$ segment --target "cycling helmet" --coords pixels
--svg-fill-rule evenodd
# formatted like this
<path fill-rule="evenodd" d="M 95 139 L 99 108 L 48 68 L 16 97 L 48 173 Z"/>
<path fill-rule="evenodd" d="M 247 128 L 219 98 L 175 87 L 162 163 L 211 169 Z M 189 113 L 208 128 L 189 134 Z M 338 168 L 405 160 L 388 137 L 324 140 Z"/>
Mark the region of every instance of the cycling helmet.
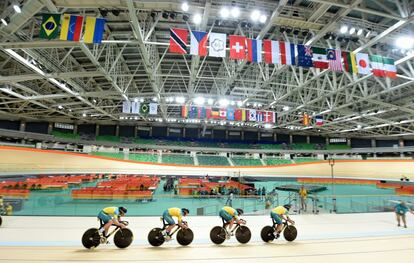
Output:
<path fill-rule="evenodd" d="M 243 209 L 239 208 L 237 209 L 236 210 L 239 216 L 240 215 L 244 214 L 244 213 Z"/>
<path fill-rule="evenodd" d="M 120 207 L 118 208 L 120 213 L 125 214 L 127 213 L 127 209 L 124 207 Z"/>
<path fill-rule="evenodd" d="M 190 213 L 188 209 L 186 208 L 182 208 L 181 210 L 183 214 L 189 215 L 188 214 Z"/>
<path fill-rule="evenodd" d="M 288 210 L 291 208 L 291 204 L 284 204 L 286 205 L 282 206 Z"/>

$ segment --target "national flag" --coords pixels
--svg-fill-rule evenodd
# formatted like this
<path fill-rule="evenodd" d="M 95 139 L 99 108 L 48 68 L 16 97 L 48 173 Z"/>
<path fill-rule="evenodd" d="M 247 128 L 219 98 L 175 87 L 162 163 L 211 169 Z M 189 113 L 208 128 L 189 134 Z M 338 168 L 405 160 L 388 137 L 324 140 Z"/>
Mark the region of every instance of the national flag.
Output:
<path fill-rule="evenodd" d="M 247 58 L 249 62 L 262 62 L 262 40 L 252 39 L 248 38 L 247 41 Z"/>
<path fill-rule="evenodd" d="M 342 70 L 341 52 L 339 49 L 327 49 L 327 58 L 330 70 L 335 71 L 341 72 L 343 69 Z"/>
<path fill-rule="evenodd" d="M 256 110 L 252 109 L 249 110 L 248 120 L 251 121 L 256 121 Z"/>
<path fill-rule="evenodd" d="M 187 118 L 188 116 L 188 109 L 186 105 L 183 105 L 181 109 L 181 114 L 182 118 Z"/>
<path fill-rule="evenodd" d="M 324 122 L 323 117 L 321 116 L 316 116 L 315 119 L 317 127 L 318 126 L 322 126 Z"/>
<path fill-rule="evenodd" d="M 232 35 L 229 36 L 230 55 L 230 59 L 234 59 L 243 60 L 246 58 L 246 37 L 242 36 Z"/>
<path fill-rule="evenodd" d="M 211 109 L 213 108 L 206 108 L 206 113 L 207 119 L 218 119 L 220 116 L 219 110 L 217 108 Z"/>
<path fill-rule="evenodd" d="M 247 121 L 247 118 L 248 110 L 242 109 L 242 113 L 241 120 L 243 121 Z"/>
<path fill-rule="evenodd" d="M 188 116 L 190 119 L 194 119 L 198 118 L 198 108 L 195 106 L 191 106 L 189 110 Z"/>
<path fill-rule="evenodd" d="M 313 63 L 313 67 L 323 69 L 328 69 L 329 66 L 327 58 L 326 49 L 324 48 L 316 47 L 312 47 L 312 55 L 313 53 L 312 59 Z"/>
<path fill-rule="evenodd" d="M 227 115 L 227 110 L 225 109 L 220 109 L 219 112 L 219 117 L 222 119 L 226 119 Z"/>
<path fill-rule="evenodd" d="M 386 77 L 393 78 L 393 79 L 397 78 L 397 70 L 396 68 L 394 59 L 385 57 L 383 57 L 384 68 Z"/>
<path fill-rule="evenodd" d="M 183 54 L 187 54 L 187 50 L 186 46 L 188 42 L 187 43 L 188 33 L 189 33 L 187 29 L 170 28 L 170 40 L 169 51 L 173 53 Z"/>
<path fill-rule="evenodd" d="M 278 41 L 268 40 L 263 40 L 264 59 L 267 64 L 272 64 L 270 63 L 276 64 L 280 64 L 280 56 L 279 45 Z"/>
<path fill-rule="evenodd" d="M 157 115 L 158 104 L 156 103 L 150 103 L 149 106 L 149 114 L 152 115 Z"/>
<path fill-rule="evenodd" d="M 264 120 L 264 116 L 265 112 L 263 111 L 257 111 L 256 114 L 256 121 L 261 122 L 265 121 Z"/>
<path fill-rule="evenodd" d="M 386 77 L 385 70 L 384 71 L 383 57 L 378 55 L 370 55 L 369 57 L 373 75 L 374 73 L 374 76 L 382 77 Z"/>
<path fill-rule="evenodd" d="M 234 113 L 234 119 L 237 121 L 241 121 L 242 119 L 242 109 L 236 109 Z"/>
<path fill-rule="evenodd" d="M 133 101 L 132 103 L 131 101 L 131 113 L 134 114 L 139 114 L 140 104 L 140 102 Z"/>
<path fill-rule="evenodd" d="M 149 111 L 149 107 L 148 103 L 142 103 L 140 109 L 140 114 L 146 115 L 146 113 L 147 115 Z"/>
<path fill-rule="evenodd" d="M 131 102 L 129 101 L 123 101 L 123 104 L 122 113 L 131 113 Z"/>
<path fill-rule="evenodd" d="M 228 108 L 227 111 L 227 120 L 234 121 L 235 119 L 235 109 L 233 108 Z"/>
<path fill-rule="evenodd" d="M 296 51 L 295 44 L 294 44 L 287 42 L 279 41 L 280 61 L 281 64 L 286 65 L 295 65 L 295 59 Z"/>
<path fill-rule="evenodd" d="M 226 34 L 218 33 L 210 33 L 209 36 L 209 56 L 216 57 L 225 57 L 226 55 Z"/>
<path fill-rule="evenodd" d="M 198 118 L 201 119 L 205 119 L 206 117 L 206 108 L 204 107 L 198 107 Z"/>
<path fill-rule="evenodd" d="M 191 31 L 190 38 L 190 54 L 194 55 L 203 56 L 201 57 L 207 56 L 207 44 L 208 36 L 207 32 L 201 31 Z"/>
<path fill-rule="evenodd" d="M 305 113 L 304 115 L 303 113 L 303 125 L 308 126 L 310 125 L 310 117 L 309 115 Z"/>
<path fill-rule="evenodd" d="M 313 56 L 311 47 L 299 44 L 298 46 L 297 44 L 298 56 L 298 66 L 308 68 L 313 66 L 312 60 Z"/>
<path fill-rule="evenodd" d="M 356 61 L 358 69 L 358 73 L 361 74 L 366 75 L 371 73 L 369 65 L 369 59 L 368 54 L 364 53 L 357 53 L 356 56 Z"/>
<path fill-rule="evenodd" d="M 349 52 L 343 51 L 342 53 L 343 63 L 344 61 L 345 70 L 350 73 L 357 74 L 358 72 L 356 64 L 355 54 L 353 52 Z"/>
<path fill-rule="evenodd" d="M 83 23 L 83 17 L 81 16 L 72 15 L 68 14 L 64 14 L 63 16 L 63 20 L 61 28 L 60 39 L 61 40 L 75 41 L 79 41 L 81 35 Z"/>
<path fill-rule="evenodd" d="M 40 30 L 39 37 L 45 39 L 53 39 L 57 37 L 58 35 L 60 22 L 61 16 L 60 14 L 43 14 L 42 22 L 41 25 Z"/>
<path fill-rule="evenodd" d="M 99 44 L 101 43 L 103 38 L 104 28 L 106 20 L 103 18 L 90 17 L 86 17 L 85 29 L 84 40 L 85 43 L 90 43 Z"/>
<path fill-rule="evenodd" d="M 269 123 L 274 123 L 276 118 L 275 119 L 276 115 L 275 117 L 275 112 L 267 111 L 264 114 L 264 122 Z"/>

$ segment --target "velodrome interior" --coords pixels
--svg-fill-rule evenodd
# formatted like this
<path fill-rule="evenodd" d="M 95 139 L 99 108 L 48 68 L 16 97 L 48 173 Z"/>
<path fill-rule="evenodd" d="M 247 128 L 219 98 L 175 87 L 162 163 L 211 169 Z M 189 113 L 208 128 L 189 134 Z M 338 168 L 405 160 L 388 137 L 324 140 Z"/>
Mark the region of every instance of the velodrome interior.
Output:
<path fill-rule="evenodd" d="M 414 2 L 409 0 L 171 0 L 1 0 L 0 8 L 0 262 L 253 262 L 265 262 L 283 260 L 294 262 L 369 262 L 412 261 L 414 254 Z M 119 211 L 121 205 L 129 209 L 124 219 L 134 236 L 125 248 L 119 248 L 114 236 L 104 241 L 95 229 L 89 240 L 98 244 L 89 249 L 84 242 L 85 231 L 100 224 L 96 216 L 106 206 Z M 188 246 L 180 245 L 178 234 L 158 247 L 150 245 L 148 234 L 164 223 L 159 218 L 171 207 L 188 208 L 191 213 L 184 218 L 195 237 Z M 212 227 L 223 225 L 219 213 L 225 205 L 241 208 L 252 238 L 245 244 L 237 240 L 237 233 L 219 245 L 213 244 Z M 262 228 L 272 224 L 270 211 L 286 204 L 299 235 L 291 242 L 284 235 L 271 242 L 263 242 Z M 406 227 L 396 221 L 397 204 L 406 207 Z"/>

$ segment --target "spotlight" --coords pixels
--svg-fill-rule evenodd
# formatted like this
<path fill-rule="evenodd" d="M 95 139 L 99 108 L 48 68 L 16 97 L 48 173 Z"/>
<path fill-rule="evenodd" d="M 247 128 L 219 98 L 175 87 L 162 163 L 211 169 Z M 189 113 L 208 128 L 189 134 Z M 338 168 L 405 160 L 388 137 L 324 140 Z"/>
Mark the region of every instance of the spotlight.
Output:
<path fill-rule="evenodd" d="M 189 6 L 187 2 L 183 2 L 181 6 L 182 11 L 187 12 L 189 10 Z"/>
<path fill-rule="evenodd" d="M 363 31 L 363 29 L 359 29 L 357 32 L 357 36 L 358 36 L 362 35 Z"/>
<path fill-rule="evenodd" d="M 348 26 L 346 25 L 342 25 L 341 29 L 340 27 L 340 31 L 343 35 L 344 34 L 348 32 Z"/>
<path fill-rule="evenodd" d="M 309 32 L 308 30 L 304 30 L 303 32 L 302 30 L 302 36 L 304 37 L 308 36 Z"/>
<path fill-rule="evenodd" d="M 247 22 L 246 27 L 247 28 L 252 28 L 252 24 L 249 22 Z"/>
<path fill-rule="evenodd" d="M 351 40 L 350 39 L 349 37 L 344 37 L 343 42 L 347 43 Z"/>
<path fill-rule="evenodd" d="M 259 22 L 263 24 L 267 21 L 267 16 L 265 15 L 261 15 L 259 19 Z"/>
<path fill-rule="evenodd" d="M 183 13 L 183 17 L 182 15 L 184 21 L 187 22 L 189 20 L 189 16 L 184 14 Z"/>
<path fill-rule="evenodd" d="M 330 39 L 335 39 L 337 35 L 335 33 L 331 33 L 330 36 L 329 40 Z"/>
<path fill-rule="evenodd" d="M 349 34 L 352 34 L 350 35 L 354 34 L 356 30 L 355 27 L 353 27 L 349 30 Z"/>
<path fill-rule="evenodd" d="M 63 106 L 62 105 L 58 105 L 59 110 L 60 109 L 63 109 Z"/>
<path fill-rule="evenodd" d="M 254 10 L 251 15 L 251 20 L 255 22 L 259 20 L 260 18 L 260 11 L 256 10 Z"/>
<path fill-rule="evenodd" d="M 286 29 L 286 33 L 290 34 L 292 32 L 292 28 L 291 27 L 287 27 Z"/>
<path fill-rule="evenodd" d="M 368 27 L 367 32 L 365 36 L 365 38 L 368 38 L 371 34 L 371 29 L 369 28 Z"/>
<path fill-rule="evenodd" d="M 242 27 L 247 27 L 247 22 L 243 21 L 240 23 L 241 28 Z"/>
<path fill-rule="evenodd" d="M 176 17 L 176 13 L 171 12 L 169 16 L 173 21 Z"/>
<path fill-rule="evenodd" d="M 300 29 L 298 28 L 294 28 L 293 31 L 293 35 L 298 35 L 300 31 Z"/>
<path fill-rule="evenodd" d="M 214 24 L 216 25 L 214 26 L 221 26 L 222 25 L 222 21 L 220 20 L 215 20 Z"/>
<path fill-rule="evenodd" d="M 197 105 L 203 105 L 205 102 L 205 98 L 201 97 L 198 97 L 194 99 L 194 103 Z"/>
<path fill-rule="evenodd" d="M 355 42 L 356 44 L 359 40 L 359 38 L 355 36 L 353 36 L 352 38 L 351 36 L 351 41 Z"/>
<path fill-rule="evenodd" d="M 414 39 L 412 37 L 406 36 L 402 36 L 398 38 L 395 43 L 397 47 L 401 48 L 408 49 L 412 48 L 414 45 Z"/>
<path fill-rule="evenodd" d="M 231 10 L 231 15 L 234 19 L 235 18 L 239 17 L 240 13 L 240 12 L 239 8 L 235 6 L 235 8 L 234 6 Z"/>
<path fill-rule="evenodd" d="M 220 10 L 220 16 L 223 18 L 227 18 L 230 14 L 230 12 L 228 8 L 226 7 L 222 7 Z"/>
<path fill-rule="evenodd" d="M 323 38 L 326 40 L 331 38 L 331 34 L 330 33 L 326 33 L 328 34 L 325 34 Z"/>
<path fill-rule="evenodd" d="M 21 13 L 22 12 L 19 4 L 17 3 L 16 2 L 13 6 L 13 10 L 14 9 L 16 13 Z"/>
<path fill-rule="evenodd" d="M 102 17 L 106 17 L 108 14 L 108 10 L 103 9 L 99 9 L 99 11 Z"/>
<path fill-rule="evenodd" d="M 343 40 L 343 36 L 338 36 L 337 39 L 338 42 L 342 42 Z"/>
<path fill-rule="evenodd" d="M 195 14 L 193 17 L 193 22 L 196 24 L 200 24 L 202 19 L 201 15 L 199 14 Z"/>
<path fill-rule="evenodd" d="M 239 107 L 243 106 L 243 102 L 241 101 L 237 101 L 237 106 Z"/>
<path fill-rule="evenodd" d="M 157 15 L 157 13 L 155 12 L 151 12 L 151 14 L 150 14 L 153 19 L 155 19 Z"/>
<path fill-rule="evenodd" d="M 7 26 L 8 25 L 7 18 L 1 18 L 1 21 L 4 26 Z"/>
<path fill-rule="evenodd" d="M 286 28 L 282 26 L 279 28 L 280 33 L 284 33 L 286 30 Z"/>
<path fill-rule="evenodd" d="M 164 12 L 163 11 L 162 16 L 164 19 L 168 19 L 169 17 L 169 13 L 168 12 Z"/>
<path fill-rule="evenodd" d="M 111 11 L 114 16 L 119 16 L 120 12 L 120 10 L 113 10 Z"/>

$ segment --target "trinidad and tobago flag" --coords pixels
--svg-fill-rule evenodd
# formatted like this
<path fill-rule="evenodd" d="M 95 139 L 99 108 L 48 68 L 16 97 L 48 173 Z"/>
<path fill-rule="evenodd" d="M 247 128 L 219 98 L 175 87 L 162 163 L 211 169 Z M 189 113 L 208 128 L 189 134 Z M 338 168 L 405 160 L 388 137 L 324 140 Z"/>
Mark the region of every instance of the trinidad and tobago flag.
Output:
<path fill-rule="evenodd" d="M 186 54 L 187 54 L 187 49 L 186 49 L 188 34 L 188 30 L 184 29 L 171 28 L 170 31 L 170 44 L 169 51 L 173 53 Z"/>

